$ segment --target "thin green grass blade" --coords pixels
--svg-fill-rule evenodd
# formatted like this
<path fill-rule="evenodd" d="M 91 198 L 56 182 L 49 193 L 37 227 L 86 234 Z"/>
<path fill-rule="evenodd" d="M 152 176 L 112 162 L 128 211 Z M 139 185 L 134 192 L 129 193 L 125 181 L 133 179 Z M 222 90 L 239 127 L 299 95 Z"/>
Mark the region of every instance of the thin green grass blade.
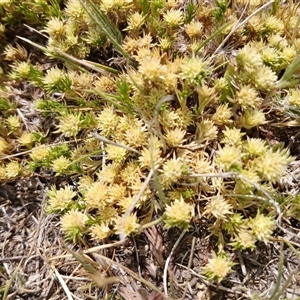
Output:
<path fill-rule="evenodd" d="M 32 45 L 46 53 L 54 58 L 61 60 L 71 65 L 77 69 L 84 72 L 87 72 L 86 68 L 92 69 L 93 70 L 100 73 L 107 72 L 115 74 L 119 74 L 117 70 L 107 66 L 97 63 L 82 59 L 78 59 L 62 51 L 58 48 L 55 48 L 49 49 L 34 42 L 26 38 L 25 38 L 18 36 L 18 38 Z M 84 66 L 85 68 L 83 68 L 80 66 Z"/>
<path fill-rule="evenodd" d="M 276 89 L 280 89 L 293 86 L 297 84 L 299 81 L 300 80 L 296 80 L 294 77 L 295 72 L 300 69 L 300 55 L 298 55 L 286 69 L 283 75 L 280 80 L 276 83 Z"/>
<path fill-rule="evenodd" d="M 90 0 L 86 0 L 87 4 L 82 0 L 79 1 L 84 9 L 94 22 L 98 25 L 100 29 L 107 37 L 115 47 L 125 58 L 130 59 L 129 56 L 122 47 L 122 39 L 121 32 L 111 22 L 95 4 L 94 2 Z"/>
<path fill-rule="evenodd" d="M 202 43 L 199 46 L 195 51 L 195 54 L 197 54 L 200 50 L 201 49 L 206 45 L 214 38 L 218 35 L 222 33 L 225 28 L 229 26 L 230 23 L 226 23 L 217 30 Z"/>

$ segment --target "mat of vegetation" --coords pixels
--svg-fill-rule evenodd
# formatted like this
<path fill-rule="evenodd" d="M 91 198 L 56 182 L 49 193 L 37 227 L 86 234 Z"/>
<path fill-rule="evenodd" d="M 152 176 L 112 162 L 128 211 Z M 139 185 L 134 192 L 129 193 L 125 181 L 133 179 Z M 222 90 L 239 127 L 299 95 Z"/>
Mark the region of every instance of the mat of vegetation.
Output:
<path fill-rule="evenodd" d="M 135 299 L 139 300 L 186 299 L 300 299 L 300 194 L 300 133 L 300 9 L 297 1 L 265 0 L 43 0 L 0 0 L 0 296 L 4 299 Z"/>

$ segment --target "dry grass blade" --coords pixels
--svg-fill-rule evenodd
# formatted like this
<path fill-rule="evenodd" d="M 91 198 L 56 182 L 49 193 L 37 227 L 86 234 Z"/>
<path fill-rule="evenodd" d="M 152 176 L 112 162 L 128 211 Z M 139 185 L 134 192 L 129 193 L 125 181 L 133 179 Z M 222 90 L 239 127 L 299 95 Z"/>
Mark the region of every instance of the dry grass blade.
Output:
<path fill-rule="evenodd" d="M 6 285 L 4 289 L 2 300 L 4 300 L 8 299 L 8 295 L 10 288 L 11 288 L 16 277 L 22 263 L 22 260 L 12 274 Z"/>
<path fill-rule="evenodd" d="M 281 283 L 283 275 L 284 255 L 283 248 L 283 243 L 281 243 L 280 246 L 280 255 L 278 265 L 278 274 L 275 288 L 272 294 L 269 299 L 270 300 L 279 300 L 281 296 L 285 291 L 290 283 L 295 273 L 295 271 L 291 272 L 286 280 L 282 286 L 281 287 Z"/>
<path fill-rule="evenodd" d="M 55 267 L 55 266 L 52 265 L 51 267 L 53 270 L 61 285 L 64 291 L 67 296 L 68 300 L 73 300 L 73 299 L 72 295 L 63 279 Z"/>
<path fill-rule="evenodd" d="M 102 250 L 118 246 L 124 243 L 122 242 L 124 241 L 120 241 L 118 242 L 114 242 L 116 243 L 102 245 L 90 248 L 83 251 L 83 254 L 89 254 Z M 65 255 L 61 255 L 52 257 L 49 259 L 50 261 L 63 258 L 71 258 L 72 256 L 72 254 L 63 254 Z"/>
<path fill-rule="evenodd" d="M 143 278 L 139 276 L 134 272 L 128 268 L 116 262 L 109 258 L 99 254 L 95 253 L 92 255 L 98 260 L 105 260 L 111 264 L 112 265 L 114 265 L 121 269 L 122 269 L 136 279 L 141 282 L 145 285 L 150 289 L 159 293 L 160 294 L 162 294 L 158 288 L 148 281 Z"/>
<path fill-rule="evenodd" d="M 179 237 L 173 247 L 170 253 L 170 254 L 166 260 L 164 269 L 163 282 L 165 295 L 168 299 L 167 279 L 169 277 L 167 276 L 169 263 L 169 262 L 173 254 L 179 243 L 183 237 L 186 232 L 187 231 L 182 231 L 181 235 Z"/>
<path fill-rule="evenodd" d="M 87 276 L 93 280 L 99 287 L 104 287 L 108 285 L 110 285 L 114 283 L 120 282 L 120 278 L 118 277 L 105 277 L 105 275 L 94 268 L 89 264 L 86 261 L 84 257 L 76 253 L 70 249 L 65 245 L 65 247 L 72 255 L 82 266 L 88 273 Z"/>

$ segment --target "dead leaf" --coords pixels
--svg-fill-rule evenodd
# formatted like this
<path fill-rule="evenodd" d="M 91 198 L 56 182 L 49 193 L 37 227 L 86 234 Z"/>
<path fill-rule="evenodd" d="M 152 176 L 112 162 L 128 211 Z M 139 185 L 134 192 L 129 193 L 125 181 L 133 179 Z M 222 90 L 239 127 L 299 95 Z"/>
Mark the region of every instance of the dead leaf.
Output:
<path fill-rule="evenodd" d="M 99 287 L 105 287 L 105 286 L 120 282 L 120 278 L 115 276 L 107 277 L 99 272 L 95 273 L 88 273 L 87 276 L 93 280 Z"/>
<path fill-rule="evenodd" d="M 162 237 L 158 232 L 154 225 L 153 227 L 152 227 L 145 231 L 145 235 L 146 235 L 150 243 L 150 247 L 153 255 L 154 257 L 157 261 L 160 266 L 163 267 L 165 263 L 165 258 L 164 260 L 163 253 L 165 248 L 163 244 L 163 239 Z"/>

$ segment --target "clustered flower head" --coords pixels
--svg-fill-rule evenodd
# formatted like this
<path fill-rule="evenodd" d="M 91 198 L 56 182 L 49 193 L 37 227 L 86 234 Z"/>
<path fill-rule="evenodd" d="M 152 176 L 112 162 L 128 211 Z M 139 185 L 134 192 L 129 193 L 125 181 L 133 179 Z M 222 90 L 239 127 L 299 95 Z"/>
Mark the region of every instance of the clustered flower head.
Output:
<path fill-rule="evenodd" d="M 48 201 L 46 210 L 51 213 L 54 212 L 59 212 L 63 211 L 67 209 L 71 206 L 73 199 L 77 194 L 73 191 L 69 185 L 68 185 L 63 188 L 57 190 L 55 186 L 52 186 L 50 190 L 47 191 Z"/>
<path fill-rule="evenodd" d="M 63 215 L 60 222 L 62 230 L 66 235 L 66 237 L 74 242 L 76 241 L 78 237 L 82 236 L 85 231 L 86 231 L 87 227 L 86 227 L 88 219 L 88 216 L 79 210 L 73 209 Z"/>
<path fill-rule="evenodd" d="M 119 234 L 123 236 L 123 238 L 137 232 L 139 228 L 140 225 L 139 225 L 137 217 L 135 214 L 131 214 L 127 216 L 126 215 L 122 216 L 120 216 L 116 219 L 115 230 L 116 234 Z"/>
<path fill-rule="evenodd" d="M 194 207 L 192 204 L 186 203 L 182 197 L 178 200 L 174 200 L 171 204 L 166 206 L 165 211 L 165 224 L 166 228 L 172 228 L 176 226 L 177 227 L 187 230 L 189 227 L 192 216 L 193 218 L 194 212 Z"/>
<path fill-rule="evenodd" d="M 168 187 L 174 183 L 175 183 L 183 176 L 188 174 L 188 170 L 186 164 L 179 158 L 174 158 L 167 160 L 164 164 L 162 170 L 162 174 L 161 178 L 162 182 L 162 185 Z"/>
<path fill-rule="evenodd" d="M 210 200 L 205 209 L 204 214 L 211 216 L 213 216 L 218 220 L 222 220 L 224 221 L 228 219 L 233 212 L 230 203 L 221 196 L 215 196 Z"/>
<path fill-rule="evenodd" d="M 179 74 L 180 78 L 185 80 L 190 84 L 202 84 L 208 75 L 209 74 L 209 70 L 207 62 L 206 62 L 200 58 L 194 57 L 190 58 L 186 58 L 182 63 L 180 67 L 180 72 Z"/>
<path fill-rule="evenodd" d="M 270 216 L 266 216 L 258 212 L 255 218 L 251 218 L 250 221 L 250 226 L 253 233 L 256 237 L 257 239 L 265 242 L 266 243 L 271 237 L 276 225 L 275 220 Z"/>
<path fill-rule="evenodd" d="M 68 114 L 61 116 L 59 119 L 59 123 L 57 126 L 58 130 L 55 132 L 59 133 L 61 132 L 62 133 L 67 137 L 75 137 L 81 129 L 81 126 L 82 122 L 80 114 Z"/>
<path fill-rule="evenodd" d="M 231 269 L 234 265 L 234 263 L 230 261 L 230 260 L 225 254 L 221 254 L 217 255 L 216 253 L 213 253 L 213 257 L 209 259 L 208 263 L 204 266 L 203 271 L 209 280 L 214 280 L 220 283 L 231 270 Z"/>

